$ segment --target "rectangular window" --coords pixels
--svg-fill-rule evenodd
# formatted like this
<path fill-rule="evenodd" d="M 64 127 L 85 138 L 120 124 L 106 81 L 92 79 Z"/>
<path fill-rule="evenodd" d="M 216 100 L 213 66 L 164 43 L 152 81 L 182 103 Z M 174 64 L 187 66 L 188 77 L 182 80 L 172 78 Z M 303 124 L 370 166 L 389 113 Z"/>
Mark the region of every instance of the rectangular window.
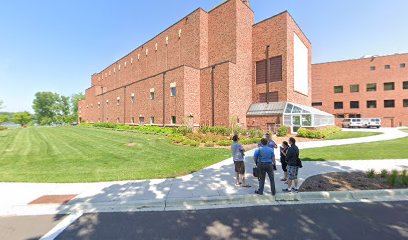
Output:
<path fill-rule="evenodd" d="M 155 119 L 152 115 L 152 117 L 150 117 L 150 124 L 154 124 L 155 123 Z"/>
<path fill-rule="evenodd" d="M 349 118 L 361 118 L 361 114 L 349 114 Z"/>
<path fill-rule="evenodd" d="M 384 108 L 394 108 L 395 106 L 395 100 L 384 100 Z"/>
<path fill-rule="evenodd" d="M 134 124 L 135 122 L 135 118 L 133 117 L 131 117 L 131 123 Z"/>
<path fill-rule="evenodd" d="M 343 93 L 343 86 L 334 86 L 334 93 Z"/>
<path fill-rule="evenodd" d="M 370 70 L 373 71 L 377 70 L 376 69 L 376 67 L 374 66 L 370 66 Z"/>
<path fill-rule="evenodd" d="M 139 117 L 139 123 L 140 125 L 144 125 L 144 117 Z"/>
<path fill-rule="evenodd" d="M 343 109 L 343 102 L 334 102 L 334 109 Z"/>
<path fill-rule="evenodd" d="M 395 89 L 395 83 L 393 82 L 386 82 L 388 83 L 384 83 L 384 91 L 396 90 Z"/>
<path fill-rule="evenodd" d="M 408 89 L 408 81 L 404 81 L 403 84 L 403 89 Z"/>
<path fill-rule="evenodd" d="M 406 66 L 406 64 L 405 63 L 401 63 L 400 66 L 400 68 L 405 68 Z"/>
<path fill-rule="evenodd" d="M 153 100 L 155 99 L 155 93 L 154 92 L 150 92 L 150 99 Z"/>
<path fill-rule="evenodd" d="M 282 81 L 282 55 L 281 55 L 270 58 L 269 59 L 269 82 L 273 82 Z M 267 82 L 268 75 L 267 77 L 267 74 L 268 62 L 265 58 L 265 60 L 257 61 L 256 64 L 256 84 L 263 84 Z"/>
<path fill-rule="evenodd" d="M 384 68 L 385 69 L 387 70 L 391 68 L 390 65 L 385 65 Z"/>
<path fill-rule="evenodd" d="M 350 108 L 353 109 L 358 109 L 359 107 L 359 101 L 350 101 Z"/>
<path fill-rule="evenodd" d="M 342 119 L 346 118 L 345 117 L 345 115 L 343 114 L 337 114 L 336 117 Z"/>
<path fill-rule="evenodd" d="M 377 90 L 377 86 L 376 83 L 370 83 L 372 84 L 367 84 L 366 89 L 367 92 L 375 92 Z"/>
<path fill-rule="evenodd" d="M 120 122 L 120 118 L 118 116 L 117 121 L 118 124 Z"/>
<path fill-rule="evenodd" d="M 376 108 L 377 106 L 377 102 L 374 100 L 368 100 L 367 103 L 367 108 Z"/>
<path fill-rule="evenodd" d="M 408 99 L 403 99 L 403 107 L 406 108 L 408 107 Z"/>
<path fill-rule="evenodd" d="M 262 84 L 266 83 L 266 77 L 267 61 L 265 60 L 261 60 L 263 61 L 257 61 L 256 64 L 256 84 Z"/>
<path fill-rule="evenodd" d="M 350 85 L 350 92 L 352 92 L 350 93 L 359 92 L 359 85 L 357 84 L 353 84 L 355 85 Z"/>
<path fill-rule="evenodd" d="M 171 124 L 175 125 L 176 123 L 176 116 L 171 116 Z"/>
<path fill-rule="evenodd" d="M 120 99 L 121 98 L 117 97 L 117 104 L 119 107 L 120 103 Z"/>
<path fill-rule="evenodd" d="M 269 92 L 267 96 L 266 94 L 267 93 L 260 93 L 259 96 L 259 102 L 278 102 L 278 92 L 276 91 L 274 92 Z M 267 100 L 266 98 L 267 97 Z"/>
<path fill-rule="evenodd" d="M 131 95 L 131 103 L 134 103 L 135 101 L 135 96 L 133 92 Z"/>
<path fill-rule="evenodd" d="M 313 101 L 312 106 L 322 106 L 322 102 L 314 102 Z"/>
<path fill-rule="evenodd" d="M 172 97 L 176 96 L 176 87 L 171 87 L 171 96 L 174 96 Z"/>

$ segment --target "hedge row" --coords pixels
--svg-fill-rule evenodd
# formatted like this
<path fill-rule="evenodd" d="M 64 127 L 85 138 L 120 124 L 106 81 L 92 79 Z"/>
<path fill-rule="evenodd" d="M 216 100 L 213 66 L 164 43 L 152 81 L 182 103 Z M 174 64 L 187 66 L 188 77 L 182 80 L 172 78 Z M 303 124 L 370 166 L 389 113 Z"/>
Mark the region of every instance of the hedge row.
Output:
<path fill-rule="evenodd" d="M 298 129 L 297 134 L 298 137 L 311 138 L 318 139 L 322 139 L 327 138 L 327 137 L 336 133 L 341 132 L 341 128 L 337 127 L 326 127 L 328 128 L 314 129 L 310 129 L 302 128 Z"/>

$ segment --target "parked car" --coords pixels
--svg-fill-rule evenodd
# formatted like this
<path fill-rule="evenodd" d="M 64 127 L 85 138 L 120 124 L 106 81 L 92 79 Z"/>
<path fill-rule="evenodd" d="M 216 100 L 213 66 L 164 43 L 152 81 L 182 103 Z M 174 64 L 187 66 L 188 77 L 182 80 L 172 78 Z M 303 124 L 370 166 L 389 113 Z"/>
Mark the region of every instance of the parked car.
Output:
<path fill-rule="evenodd" d="M 366 119 L 362 119 L 362 127 L 371 128 L 380 128 L 381 126 L 381 119 L 379 118 L 364 118 Z"/>
<path fill-rule="evenodd" d="M 359 118 L 347 118 L 343 120 L 342 125 L 345 128 L 358 128 L 362 127 L 362 120 Z"/>

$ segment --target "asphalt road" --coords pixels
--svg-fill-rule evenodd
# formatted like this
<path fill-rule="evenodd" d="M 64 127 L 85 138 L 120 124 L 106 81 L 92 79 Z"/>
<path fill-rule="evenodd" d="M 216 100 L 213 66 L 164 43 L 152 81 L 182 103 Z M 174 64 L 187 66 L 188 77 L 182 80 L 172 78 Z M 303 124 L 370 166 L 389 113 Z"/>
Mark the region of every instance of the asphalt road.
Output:
<path fill-rule="evenodd" d="M 190 240 L 213 239 L 334 239 L 353 239 L 364 240 L 385 239 L 389 240 L 398 239 L 408 239 L 408 202 L 387 202 L 385 203 L 358 203 L 336 204 L 319 204 L 268 206 L 206 210 L 192 211 L 148 212 L 122 213 L 108 213 L 86 214 L 68 227 L 57 239 L 96 239 L 100 240 L 121 239 L 186 239 Z"/>

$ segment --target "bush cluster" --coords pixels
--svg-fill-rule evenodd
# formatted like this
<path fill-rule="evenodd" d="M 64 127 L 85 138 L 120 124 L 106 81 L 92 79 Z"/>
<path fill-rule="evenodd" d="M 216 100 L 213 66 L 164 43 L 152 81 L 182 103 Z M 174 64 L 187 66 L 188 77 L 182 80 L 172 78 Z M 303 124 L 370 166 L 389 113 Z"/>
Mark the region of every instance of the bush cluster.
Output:
<path fill-rule="evenodd" d="M 338 127 L 326 127 L 328 128 L 314 129 L 310 129 L 302 128 L 298 129 L 297 134 L 298 137 L 311 138 L 318 139 L 322 139 L 327 138 L 327 137 L 336 133 L 341 132 L 341 129 Z"/>
<path fill-rule="evenodd" d="M 377 174 L 374 169 L 371 169 L 366 172 L 366 176 L 369 178 L 373 178 L 378 177 L 385 179 L 392 187 L 408 187 L 408 179 L 407 170 L 399 171 L 396 170 L 388 171 L 384 169 L 379 172 L 381 173 Z"/>
<path fill-rule="evenodd" d="M 8 128 L 6 127 L 0 126 L 0 131 L 6 130 Z"/>
<path fill-rule="evenodd" d="M 289 132 L 289 127 L 283 126 L 282 126 L 278 128 L 277 131 L 277 136 L 281 137 L 285 137 Z"/>

